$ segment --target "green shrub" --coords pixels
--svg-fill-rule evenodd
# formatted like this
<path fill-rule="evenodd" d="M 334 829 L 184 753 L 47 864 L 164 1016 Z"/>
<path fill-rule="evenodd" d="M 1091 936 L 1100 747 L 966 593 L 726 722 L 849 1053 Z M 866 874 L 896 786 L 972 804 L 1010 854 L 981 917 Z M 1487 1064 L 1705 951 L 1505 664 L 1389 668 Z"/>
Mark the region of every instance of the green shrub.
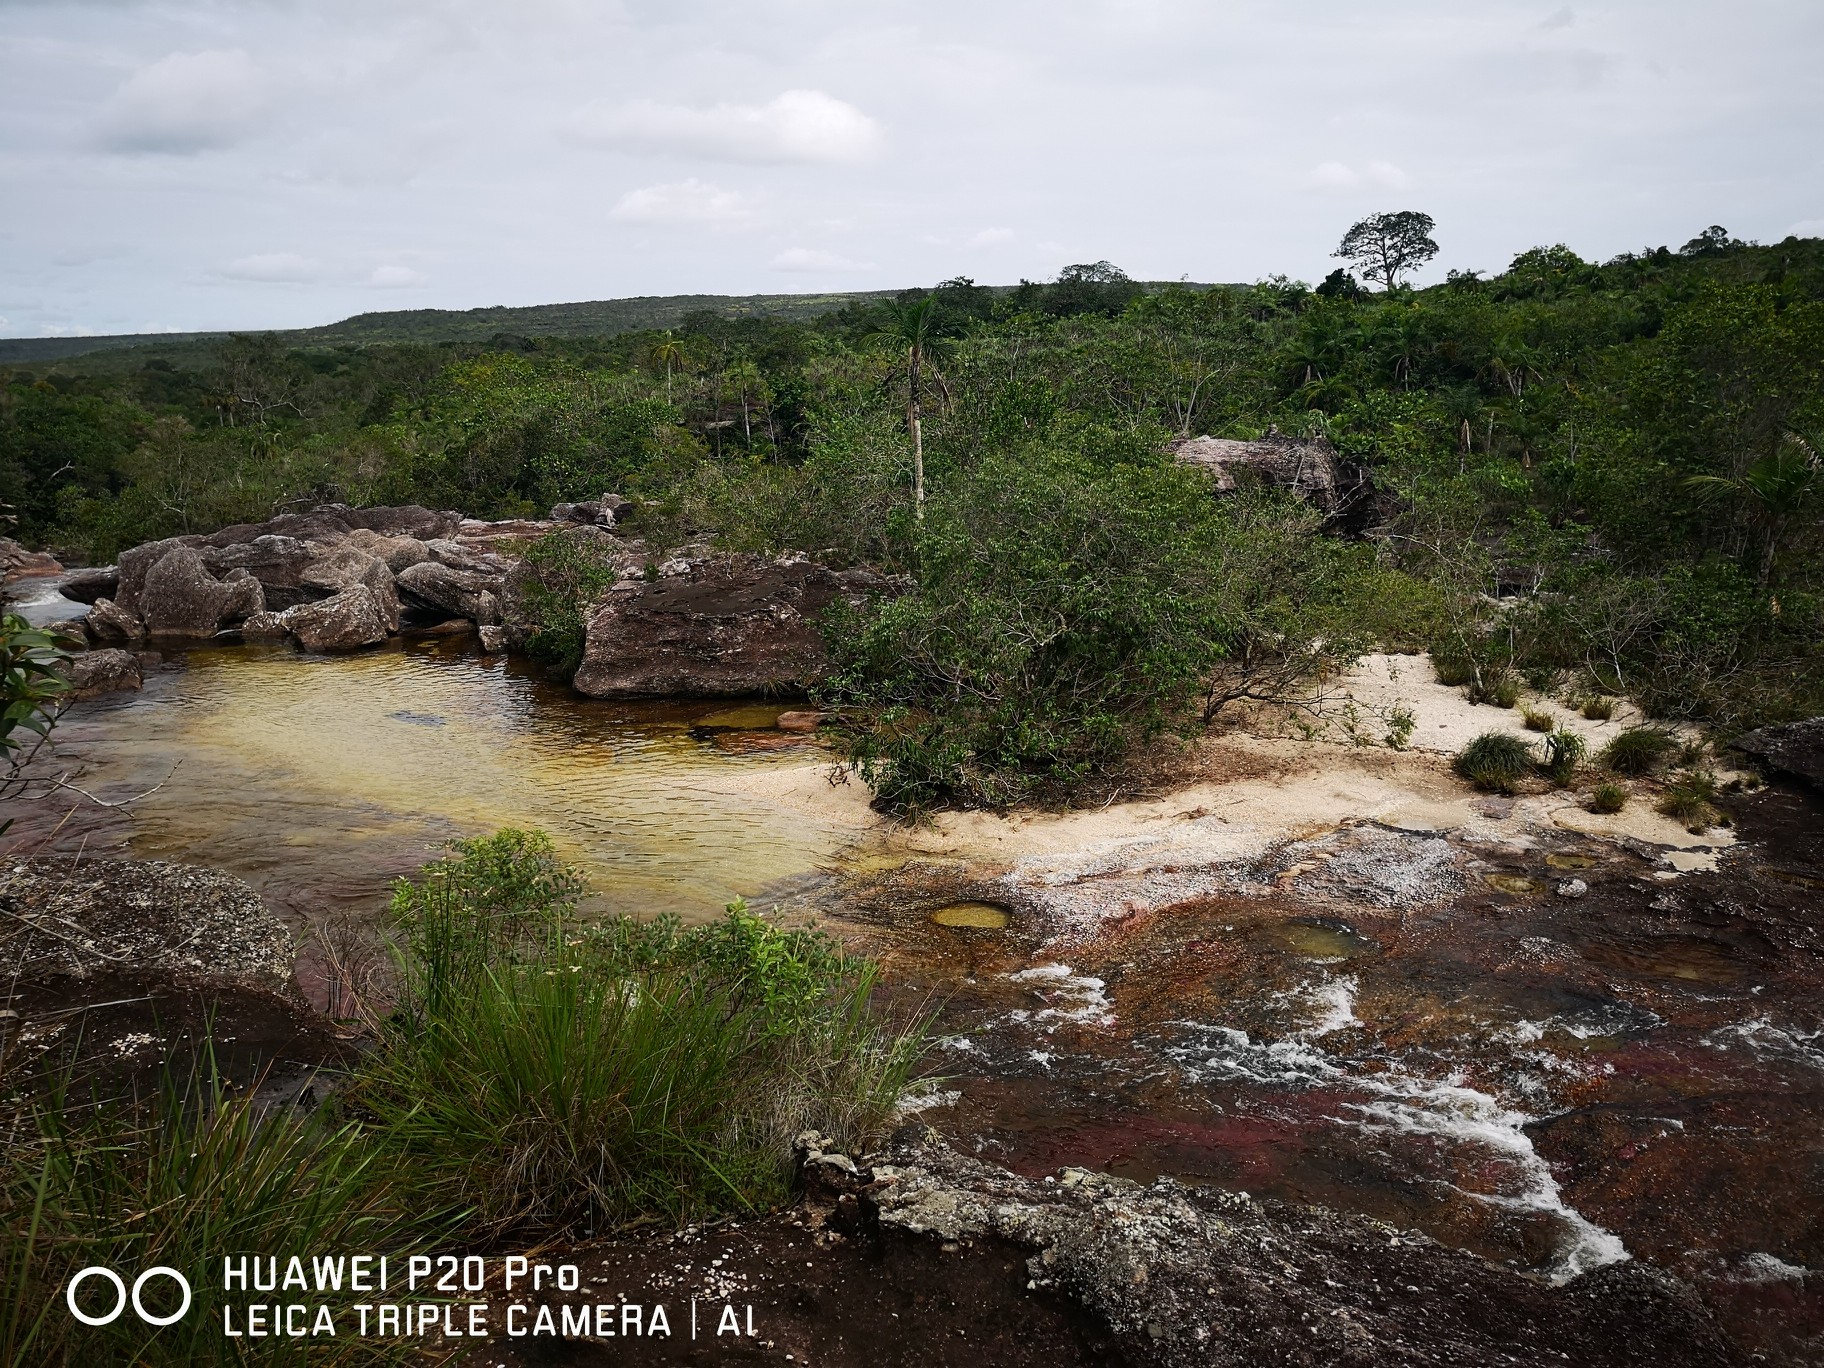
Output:
<path fill-rule="evenodd" d="M 1606 767 L 1618 773 L 1633 776 L 1650 774 L 1660 767 L 1677 746 L 1675 738 L 1662 727 L 1639 726 L 1625 730 L 1613 739 L 1602 753 L 1601 760 Z"/>
<path fill-rule="evenodd" d="M 1515 787 L 1533 768 L 1534 758 L 1531 749 L 1524 740 L 1505 732 L 1487 732 L 1473 739 L 1453 758 L 1453 767 L 1459 775 L 1480 790 L 1511 794 Z"/>
<path fill-rule="evenodd" d="M 1553 731 L 1556 725 L 1556 719 L 1552 713 L 1544 709 L 1529 707 L 1523 708 L 1523 719 L 1525 727 L 1532 731 L 1546 733 Z"/>
<path fill-rule="evenodd" d="M 1416 717 L 1412 710 L 1402 704 L 1393 706 L 1387 717 L 1387 730 L 1384 737 L 1385 743 L 1391 749 L 1404 750 L 1409 743 L 1416 726 Z"/>
<path fill-rule="evenodd" d="M 1722 822 L 1723 816 L 1714 803 L 1718 790 L 1716 776 L 1711 770 L 1691 767 L 1682 770 L 1670 781 L 1656 805 L 1658 811 L 1679 821 L 1695 834 Z"/>
<path fill-rule="evenodd" d="M 583 657 L 589 612 L 620 578 L 622 554 L 609 539 L 582 529 L 559 529 L 540 538 L 527 547 L 522 568 L 516 572 L 516 584 L 531 625 L 526 652 L 565 680 L 574 675 Z"/>
<path fill-rule="evenodd" d="M 419 892 L 395 900 L 408 908 L 403 998 L 379 1048 L 362 1069 L 352 1097 L 386 1151 L 423 1181 L 470 1209 L 479 1229 L 559 1236 L 599 1231 L 647 1215 L 679 1220 L 708 1212 L 757 1208 L 784 1199 L 794 1135 L 815 1128 L 854 1146 L 878 1137 L 902 1094 L 922 1045 L 922 1022 L 901 1031 L 878 1019 L 869 1007 L 877 972 L 816 933 L 780 931 L 737 904 L 713 926 L 684 930 L 671 920 L 582 927 L 567 917 L 569 879 L 553 876 L 547 847 L 521 841 L 510 854 L 508 879 L 465 877 L 462 861 L 428 870 Z M 497 890 L 504 883 L 509 897 L 473 899 L 465 890 Z"/>
<path fill-rule="evenodd" d="M 1470 684 L 1475 676 L 1474 664 L 1465 656 L 1434 653 L 1432 662 L 1435 675 L 1439 683 L 1451 687 L 1458 687 Z"/>
<path fill-rule="evenodd" d="M 1620 785 L 1612 782 L 1602 782 L 1591 792 L 1589 805 L 1590 811 L 1600 814 L 1613 814 L 1622 811 L 1628 800 L 1627 790 Z"/>
<path fill-rule="evenodd" d="M 1468 693 L 1469 701 L 1474 704 L 1489 704 L 1502 708 L 1512 708 L 1518 703 L 1521 691 L 1520 681 L 1512 672 L 1504 669 L 1489 669 L 1483 671 L 1480 681 L 1471 683 Z"/>
<path fill-rule="evenodd" d="M 1544 739 L 1545 754 L 1541 770 L 1557 788 L 1567 787 L 1587 752 L 1587 744 L 1581 735 L 1567 728 L 1559 728 Z"/>
<path fill-rule="evenodd" d="M 1612 718 L 1615 710 L 1615 699 L 1606 695 L 1591 695 L 1582 700 L 1580 709 L 1581 715 L 1588 720 L 1606 721 Z"/>

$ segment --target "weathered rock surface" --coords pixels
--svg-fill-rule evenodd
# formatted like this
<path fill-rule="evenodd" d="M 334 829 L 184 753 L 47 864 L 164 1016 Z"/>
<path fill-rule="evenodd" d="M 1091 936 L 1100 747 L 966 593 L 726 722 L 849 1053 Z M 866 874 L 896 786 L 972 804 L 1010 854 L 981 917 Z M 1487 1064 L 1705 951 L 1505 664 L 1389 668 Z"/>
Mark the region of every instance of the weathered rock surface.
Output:
<path fill-rule="evenodd" d="M 85 652 L 73 657 L 63 669 L 73 697 L 80 699 L 128 689 L 140 689 L 142 682 L 140 661 L 135 653 L 115 647 Z"/>
<path fill-rule="evenodd" d="M 150 634 L 202 638 L 210 637 L 223 626 L 264 610 L 266 606 L 261 583 L 244 569 L 231 571 L 226 579 L 218 580 L 206 569 L 201 556 L 192 546 L 172 547 L 147 570 L 137 589 L 136 606 Z"/>
<path fill-rule="evenodd" d="M 119 571 L 117 565 L 76 569 L 68 573 L 58 590 L 66 599 L 92 605 L 105 596 L 111 598 L 117 594 L 119 585 Z"/>
<path fill-rule="evenodd" d="M 50 553 L 30 551 L 13 539 L 0 537 L 0 582 L 11 582 L 15 580 L 55 575 L 63 572 L 63 567 Z"/>
<path fill-rule="evenodd" d="M 1219 493 L 1234 493 L 1239 486 L 1237 476 L 1252 477 L 1270 486 L 1295 493 L 1336 521 L 1347 521 L 1353 514 L 1365 514 L 1373 489 L 1362 469 L 1343 459 L 1326 439 L 1306 441 L 1280 436 L 1249 442 L 1203 436 L 1174 443 L 1174 454 L 1178 462 L 1204 469 L 1214 476 Z"/>
<path fill-rule="evenodd" d="M 290 632 L 283 614 L 269 611 L 251 615 L 241 625 L 241 635 L 248 640 L 268 639 L 281 639 L 289 636 Z"/>
<path fill-rule="evenodd" d="M 490 571 L 459 568 L 434 560 L 410 566 L 396 577 L 396 586 L 400 595 L 418 606 L 484 622 L 498 621 L 498 599 L 503 587 L 504 575 Z"/>
<path fill-rule="evenodd" d="M 615 586 L 588 620 L 584 660 L 574 680 L 576 689 L 591 696 L 617 698 L 674 695 L 709 697 L 764 693 L 799 693 L 825 676 L 829 663 L 816 618 L 834 602 L 897 590 L 896 584 L 868 571 L 837 572 L 804 559 L 771 561 L 753 555 L 694 562 L 678 561 L 657 581 L 624 580 Z"/>
<path fill-rule="evenodd" d="M 1325 1365 L 1446 1364 L 1725 1365 L 1734 1361 L 1732 1347 L 1689 1287 L 1636 1263 L 1611 1264 L 1556 1288 L 1371 1219 L 1158 1180 L 1150 1187 L 1084 1169 L 1065 1169 L 1058 1179 L 1032 1180 L 958 1154 L 940 1143 L 908 1144 L 859 1165 L 812 1134 L 798 1140 L 807 1203 L 832 1225 L 876 1223 L 885 1230 L 956 1246 L 1007 1242 L 1029 1253 L 1030 1288 L 1065 1293 L 1105 1321 L 1139 1361 L 1175 1368 L 1248 1368 L 1267 1363 Z"/>
<path fill-rule="evenodd" d="M 85 631 L 90 640 L 99 643 L 115 642 L 132 643 L 143 641 L 147 635 L 145 625 L 137 613 L 104 597 L 95 600 L 90 612 L 83 620 Z"/>
<path fill-rule="evenodd" d="M 1774 768 L 1824 789 L 1824 716 L 1798 722 L 1762 728 L 1739 737 L 1733 743 L 1735 748 L 1761 759 Z"/>
<path fill-rule="evenodd" d="M 290 935 L 245 882 L 221 872 L 164 862 L 41 857 L 0 865 L 0 904 L 12 915 L 5 919 L 9 961 L 42 969 L 48 964 L 79 976 L 123 966 L 181 971 L 279 992 L 291 992 L 293 949 Z"/>
<path fill-rule="evenodd" d="M 366 584 L 356 584 L 327 599 L 294 607 L 280 615 L 285 626 L 305 649 L 323 652 L 345 652 L 383 643 L 391 633 L 385 611 L 372 590 Z"/>

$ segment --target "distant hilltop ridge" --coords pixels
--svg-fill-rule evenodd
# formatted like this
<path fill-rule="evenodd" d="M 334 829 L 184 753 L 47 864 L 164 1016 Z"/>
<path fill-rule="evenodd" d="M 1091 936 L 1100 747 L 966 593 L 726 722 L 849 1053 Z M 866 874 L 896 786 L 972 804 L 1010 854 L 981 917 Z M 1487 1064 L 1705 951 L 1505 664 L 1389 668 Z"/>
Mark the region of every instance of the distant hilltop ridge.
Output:
<path fill-rule="evenodd" d="M 184 332 L 36 338 L 0 338 L 0 364 L 54 360 L 96 352 L 212 341 L 240 334 L 269 334 L 290 345 L 304 347 L 403 342 L 485 341 L 501 333 L 554 336 L 609 335 L 641 329 L 675 327 L 690 311 L 709 310 L 726 317 L 766 317 L 801 320 L 839 309 L 850 303 L 893 296 L 894 290 L 850 293 L 729 296 L 703 294 L 660 296 L 526 306 L 494 306 L 463 310 L 425 309 L 361 313 L 335 323 L 312 328 L 283 330 L 253 328 Z"/>
<path fill-rule="evenodd" d="M 705 309 L 728 319 L 752 317 L 805 321 L 852 304 L 895 297 L 897 289 L 842 293 L 780 294 L 742 296 L 694 294 L 524 306 L 494 306 L 463 310 L 425 309 L 361 313 L 320 327 L 286 330 L 251 328 L 187 332 L 0 339 L 0 365 L 43 362 L 138 348 L 168 350 L 206 344 L 238 334 L 267 334 L 292 347 L 327 347 L 392 343 L 485 342 L 501 333 L 528 336 L 600 336 L 678 326 L 689 313 Z M 1164 282 L 1135 282 L 1145 288 L 1155 288 Z M 1015 286 L 988 286 L 998 294 Z"/>

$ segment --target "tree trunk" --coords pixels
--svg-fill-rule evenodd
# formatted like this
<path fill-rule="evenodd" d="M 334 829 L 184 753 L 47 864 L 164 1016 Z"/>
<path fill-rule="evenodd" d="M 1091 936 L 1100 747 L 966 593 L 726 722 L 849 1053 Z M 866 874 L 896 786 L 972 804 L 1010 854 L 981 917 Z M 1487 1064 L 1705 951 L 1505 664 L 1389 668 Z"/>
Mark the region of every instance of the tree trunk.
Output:
<path fill-rule="evenodd" d="M 910 374 L 908 419 L 914 446 L 914 467 L 913 471 L 915 518 L 922 521 L 925 496 L 922 445 L 922 413 L 920 394 L 922 359 L 921 349 L 915 343 L 910 350 Z"/>

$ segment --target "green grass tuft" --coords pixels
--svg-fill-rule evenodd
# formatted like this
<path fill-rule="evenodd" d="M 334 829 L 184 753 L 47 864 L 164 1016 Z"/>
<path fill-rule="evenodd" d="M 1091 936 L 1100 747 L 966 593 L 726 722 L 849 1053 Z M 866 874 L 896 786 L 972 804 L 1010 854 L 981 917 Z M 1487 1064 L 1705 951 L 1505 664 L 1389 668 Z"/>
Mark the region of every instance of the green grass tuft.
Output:
<path fill-rule="evenodd" d="M 1534 732 L 1551 733 L 1557 725 L 1555 715 L 1544 709 L 1529 706 L 1523 709 L 1523 721 L 1526 728 Z"/>
<path fill-rule="evenodd" d="M 1615 709 L 1615 699 L 1605 695 L 1591 695 L 1582 701 L 1580 710 L 1583 717 L 1589 720 L 1606 721 L 1612 719 Z"/>
<path fill-rule="evenodd" d="M 1630 728 L 1614 738 L 1601 754 L 1602 764 L 1615 772 L 1636 777 L 1649 774 L 1658 769 L 1678 745 L 1673 736 L 1663 728 L 1640 726 Z"/>
<path fill-rule="evenodd" d="M 1476 788 L 1491 792 L 1508 793 L 1532 770 L 1534 759 L 1532 750 L 1524 740 L 1505 732 L 1487 732 L 1473 739 L 1453 759 L 1453 769 Z"/>
<path fill-rule="evenodd" d="M 1658 811 L 1679 821 L 1695 834 L 1725 821 L 1723 815 L 1714 803 L 1719 790 L 1715 774 L 1707 769 L 1691 767 L 1682 770 L 1670 781 L 1655 807 Z"/>
<path fill-rule="evenodd" d="M 1544 742 L 1545 756 L 1540 768 L 1557 788 L 1568 787 L 1587 751 L 1587 744 L 1581 735 L 1567 728 L 1560 728 L 1549 735 Z"/>
<path fill-rule="evenodd" d="M 1604 814 L 1613 814 L 1622 811 L 1628 800 L 1628 791 L 1620 785 L 1612 782 L 1604 782 L 1596 786 L 1590 796 L 1589 808 L 1593 813 Z"/>

